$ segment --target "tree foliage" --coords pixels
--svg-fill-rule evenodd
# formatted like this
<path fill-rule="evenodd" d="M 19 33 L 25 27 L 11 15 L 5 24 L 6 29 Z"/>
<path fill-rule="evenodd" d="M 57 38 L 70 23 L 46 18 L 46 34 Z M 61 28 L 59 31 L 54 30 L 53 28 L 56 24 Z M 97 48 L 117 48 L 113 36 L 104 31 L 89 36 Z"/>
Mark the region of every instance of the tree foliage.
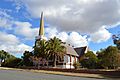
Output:
<path fill-rule="evenodd" d="M 12 57 L 14 58 L 10 58 L 5 61 L 2 65 L 2 66 L 9 67 L 18 67 L 20 62 L 21 62 L 21 59 L 20 58 Z"/>
<path fill-rule="evenodd" d="M 120 66 L 120 54 L 118 48 L 113 46 L 108 46 L 108 47 L 104 49 L 100 49 L 102 50 L 96 52 L 96 56 L 92 51 L 88 51 L 84 56 L 84 58 L 81 62 L 81 64 L 83 67 L 90 68 L 100 68 L 111 69 L 115 69 Z"/>
<path fill-rule="evenodd" d="M 3 50 L 1 50 L 0 53 L 0 57 L 2 66 L 9 67 L 13 67 L 18 66 L 18 63 L 22 60 L 18 58 L 17 58 L 9 53 Z"/>
<path fill-rule="evenodd" d="M 11 55 L 7 52 L 3 50 L 1 50 L 0 53 L 0 57 L 1 61 L 5 61 L 7 59 L 11 57 L 15 57 L 12 55 Z"/>
<path fill-rule="evenodd" d="M 86 68 L 93 69 L 97 67 L 97 62 L 98 60 L 96 56 L 92 51 L 88 51 L 84 56 L 84 59 L 80 61 L 82 66 Z"/>
<path fill-rule="evenodd" d="M 99 62 L 99 64 L 104 68 L 110 69 L 114 69 L 118 67 L 120 63 L 119 57 L 120 59 L 119 55 L 118 50 L 116 47 L 112 46 L 109 46 L 105 49 L 101 49 L 98 53 L 97 51 Z"/>
<path fill-rule="evenodd" d="M 28 66 L 32 66 L 32 62 L 30 60 L 30 56 L 33 56 L 32 52 L 26 51 L 23 53 L 22 59 L 24 59 L 19 63 L 22 67 L 22 65 Z"/>
<path fill-rule="evenodd" d="M 47 58 L 47 55 L 49 51 L 48 48 L 48 41 L 42 40 L 38 41 L 37 42 L 37 46 L 34 46 L 34 56 L 40 57 Z"/>
<path fill-rule="evenodd" d="M 48 56 L 53 58 L 54 63 L 54 67 L 56 67 L 56 63 L 57 57 L 63 58 L 64 55 L 66 50 L 65 46 L 62 45 L 62 41 L 58 38 L 54 37 L 54 38 L 49 40 L 48 43 L 48 49 L 49 51 Z"/>
<path fill-rule="evenodd" d="M 62 44 L 62 42 L 59 38 L 53 37 L 55 38 L 52 38 L 49 40 L 48 41 L 42 40 L 37 41 L 35 46 L 34 47 L 34 56 L 39 57 L 37 58 L 41 57 L 44 58 L 48 60 L 52 60 L 54 63 L 54 67 L 56 67 L 56 62 L 58 57 L 61 58 L 63 58 L 63 56 L 65 53 L 65 48 Z"/>

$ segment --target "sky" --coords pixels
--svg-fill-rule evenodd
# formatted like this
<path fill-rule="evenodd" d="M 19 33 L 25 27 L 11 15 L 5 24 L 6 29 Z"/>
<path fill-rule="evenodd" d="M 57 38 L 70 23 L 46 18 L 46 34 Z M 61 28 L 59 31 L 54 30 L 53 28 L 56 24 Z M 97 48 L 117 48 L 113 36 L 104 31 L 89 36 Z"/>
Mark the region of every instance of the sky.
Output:
<path fill-rule="evenodd" d="M 0 0 L 0 50 L 4 50 L 18 57 L 22 56 L 22 55 L 25 50 L 32 51 L 35 42 L 35 38 L 38 34 L 40 22 L 40 15 L 42 11 L 44 13 L 45 31 L 45 35 L 47 39 L 53 38 L 55 36 L 59 38 L 64 42 L 65 42 L 72 45 L 70 46 L 79 47 L 88 46 L 90 50 L 94 51 L 95 52 L 101 49 L 101 48 L 105 48 L 111 45 L 114 45 L 111 37 L 113 34 L 117 34 L 120 33 L 120 0 Z"/>

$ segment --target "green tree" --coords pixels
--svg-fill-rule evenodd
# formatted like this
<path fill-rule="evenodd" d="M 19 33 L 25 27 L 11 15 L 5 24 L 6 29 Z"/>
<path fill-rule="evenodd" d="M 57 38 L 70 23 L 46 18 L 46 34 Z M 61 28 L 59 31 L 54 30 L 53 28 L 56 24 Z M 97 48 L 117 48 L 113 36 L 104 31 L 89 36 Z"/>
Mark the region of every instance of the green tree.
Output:
<path fill-rule="evenodd" d="M 100 50 L 102 51 L 97 52 L 99 61 L 99 65 L 100 63 L 102 67 L 109 69 L 114 69 L 118 67 L 120 63 L 119 58 L 118 48 L 113 46 L 109 46 L 105 49 Z"/>
<path fill-rule="evenodd" d="M 14 57 L 14 56 L 3 50 L 1 50 L 0 53 L 0 59 L 1 63 L 0 61 L 1 64 L 7 60 L 8 59 L 12 57 Z"/>
<path fill-rule="evenodd" d="M 31 66 L 32 66 L 32 61 L 30 61 L 30 56 L 33 56 L 32 52 L 26 51 L 23 53 L 22 59 L 23 59 L 20 64 L 20 65 Z"/>
<path fill-rule="evenodd" d="M 102 66 L 103 57 L 105 52 L 104 53 L 105 49 L 99 49 L 101 50 L 96 52 L 96 53 L 98 60 L 97 64 L 97 68 L 101 69 L 105 68 Z"/>
<path fill-rule="evenodd" d="M 53 66 L 56 67 L 56 66 L 57 57 L 63 58 L 63 54 L 64 55 L 66 50 L 65 46 L 62 45 L 62 41 L 58 38 L 55 37 L 53 38 L 48 41 L 48 48 L 49 52 L 48 56 L 53 58 L 54 63 Z"/>
<path fill-rule="evenodd" d="M 48 47 L 48 42 L 44 40 L 39 40 L 41 41 L 37 41 L 37 45 L 35 46 L 34 47 L 34 56 L 45 58 L 47 58 L 48 50 L 49 52 Z"/>
<path fill-rule="evenodd" d="M 80 61 L 81 65 L 82 66 L 87 68 L 92 69 L 96 68 L 98 59 L 95 54 L 91 51 L 89 51 L 84 55 L 84 59 Z"/>
<path fill-rule="evenodd" d="M 9 67 L 18 67 L 20 62 L 21 62 L 21 59 L 20 58 L 12 57 L 10 58 L 8 58 L 2 65 L 2 66 Z"/>
<path fill-rule="evenodd" d="M 2 66 L 9 67 L 14 67 L 19 66 L 17 64 L 22 60 L 18 58 L 17 58 L 14 56 L 3 50 L 1 50 L 0 53 L 0 57 L 2 65 Z"/>
<path fill-rule="evenodd" d="M 1 61 L 2 61 L 9 57 L 9 55 L 6 51 L 2 50 L 0 52 L 0 57 Z"/>

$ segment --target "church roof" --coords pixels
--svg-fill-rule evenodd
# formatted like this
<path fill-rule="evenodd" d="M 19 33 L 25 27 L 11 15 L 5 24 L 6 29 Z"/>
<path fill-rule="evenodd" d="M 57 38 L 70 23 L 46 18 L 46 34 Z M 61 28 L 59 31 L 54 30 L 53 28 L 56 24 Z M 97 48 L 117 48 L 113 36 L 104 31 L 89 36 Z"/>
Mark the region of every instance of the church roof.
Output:
<path fill-rule="evenodd" d="M 74 48 L 75 50 L 78 54 L 80 56 L 84 55 L 87 48 L 87 46 L 83 47 L 80 47 Z"/>
<path fill-rule="evenodd" d="M 69 44 L 64 44 L 62 45 L 66 47 L 66 54 L 73 55 L 73 56 L 77 56 L 78 57 L 79 56 L 72 46 L 68 45 Z"/>

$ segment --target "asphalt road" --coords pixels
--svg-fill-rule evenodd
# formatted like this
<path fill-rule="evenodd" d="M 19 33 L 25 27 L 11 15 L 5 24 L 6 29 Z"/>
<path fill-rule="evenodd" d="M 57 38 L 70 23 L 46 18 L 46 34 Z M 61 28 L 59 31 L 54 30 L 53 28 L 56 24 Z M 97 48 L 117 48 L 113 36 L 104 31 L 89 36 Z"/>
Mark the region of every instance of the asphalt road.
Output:
<path fill-rule="evenodd" d="M 0 70 L 0 80 L 108 80 L 106 79 L 98 79 L 90 78 L 76 77 L 69 76 L 57 75 L 50 74 L 38 73 L 26 71 L 22 71 L 12 70 Z"/>

